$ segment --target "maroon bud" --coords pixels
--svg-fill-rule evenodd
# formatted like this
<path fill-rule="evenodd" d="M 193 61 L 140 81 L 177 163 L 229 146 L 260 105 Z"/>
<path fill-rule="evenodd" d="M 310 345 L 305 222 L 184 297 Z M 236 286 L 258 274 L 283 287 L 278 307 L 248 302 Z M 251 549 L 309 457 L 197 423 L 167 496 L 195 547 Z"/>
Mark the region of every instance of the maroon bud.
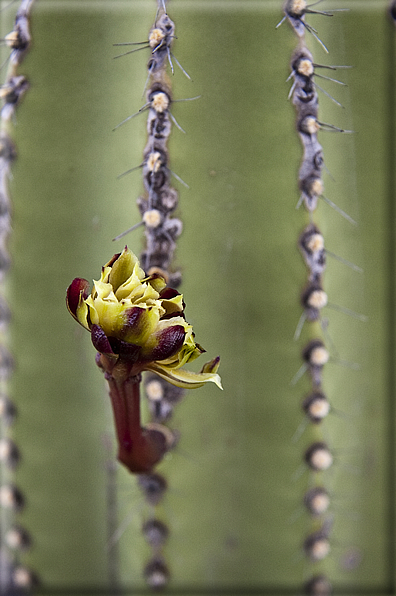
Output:
<path fill-rule="evenodd" d="M 181 325 L 174 325 L 163 330 L 160 335 L 158 344 L 150 353 L 150 360 L 164 360 L 171 357 L 181 349 L 183 345 L 185 336 L 185 328 Z"/>
<path fill-rule="evenodd" d="M 103 354 L 114 354 L 114 352 L 108 338 L 102 329 L 99 325 L 93 324 L 91 328 L 91 339 L 94 346 L 97 351 Z"/>
<path fill-rule="evenodd" d="M 84 300 L 88 297 L 89 293 L 90 284 L 86 279 L 80 278 L 75 278 L 68 288 L 67 291 L 66 301 L 68 309 L 74 318 L 77 318 L 77 309 L 79 302 L 81 293 Z"/>

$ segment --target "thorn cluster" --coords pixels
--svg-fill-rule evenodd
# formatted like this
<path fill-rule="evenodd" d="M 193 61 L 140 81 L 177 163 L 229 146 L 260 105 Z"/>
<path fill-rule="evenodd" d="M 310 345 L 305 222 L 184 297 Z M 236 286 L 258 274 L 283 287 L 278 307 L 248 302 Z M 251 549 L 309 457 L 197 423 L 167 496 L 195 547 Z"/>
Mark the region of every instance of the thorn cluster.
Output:
<path fill-rule="evenodd" d="M 177 239 L 182 232 L 183 226 L 181 220 L 173 215 L 178 206 L 179 198 L 177 190 L 170 185 L 171 174 L 184 184 L 169 168 L 169 161 L 168 141 L 173 123 L 183 132 L 171 112 L 172 101 L 171 84 L 166 72 L 167 63 L 174 72 L 172 57 L 186 76 L 190 78 L 170 50 L 175 36 L 175 26 L 166 11 L 166 3 L 162 0 L 158 0 L 158 9 L 156 19 L 143 46 L 150 49 L 150 56 L 147 66 L 148 74 L 147 83 L 146 102 L 140 110 L 122 122 L 122 124 L 142 112 L 147 112 L 147 141 L 143 154 L 143 161 L 141 165 L 145 194 L 137 199 L 137 204 L 142 218 L 141 222 L 118 236 L 116 240 L 140 225 L 144 225 L 146 241 L 146 246 L 140 257 L 141 265 L 148 275 L 159 274 L 173 287 L 178 287 L 181 282 L 181 272 L 173 270 L 172 263 Z M 167 585 L 170 578 L 170 572 L 163 554 L 163 548 L 168 538 L 170 531 L 168 527 L 155 513 L 157 507 L 163 501 L 167 488 L 167 480 L 161 475 L 153 471 L 148 474 L 140 474 L 138 478 L 139 486 L 152 513 L 145 521 L 142 528 L 143 535 L 151 551 L 151 556 L 144 568 L 143 575 L 148 586 L 154 590 L 162 589 Z M 185 390 L 174 386 L 155 375 L 147 373 L 144 379 L 144 385 L 152 421 L 151 426 L 162 426 L 170 421 L 174 408 L 183 398 Z M 167 429 L 172 438 L 172 448 L 177 444 L 178 432 Z"/>
<path fill-rule="evenodd" d="M 326 253 L 323 235 L 313 220 L 313 214 L 317 207 L 319 198 L 323 198 L 351 223 L 355 223 L 350 217 L 324 196 L 324 186 L 322 178 L 324 163 L 323 150 L 318 138 L 319 131 L 351 132 L 320 122 L 317 77 L 325 78 L 337 83 L 343 83 L 318 74 L 317 69 L 324 68 L 334 70 L 341 67 L 327 66 L 316 64 L 305 43 L 305 31 L 310 32 L 327 52 L 327 48 L 319 38 L 315 29 L 304 20 L 311 12 L 332 17 L 332 12 L 311 10 L 313 5 L 308 5 L 305 0 L 287 0 L 284 4 L 284 19 L 288 20 L 299 40 L 298 45 L 292 56 L 290 77 L 293 81 L 289 95 L 296 110 L 296 128 L 302 145 L 303 155 L 298 175 L 298 185 L 300 196 L 297 207 L 303 204 L 309 215 L 310 221 L 299 237 L 298 246 L 308 270 L 307 281 L 301 296 L 303 312 L 296 330 L 295 339 L 299 339 L 304 323 L 322 322 L 321 310 L 328 305 L 328 297 L 323 288 L 323 276 L 326 266 Z M 304 507 L 311 520 L 311 529 L 302 542 L 302 549 L 309 563 L 316 565 L 326 558 L 331 552 L 330 533 L 333 518 L 329 514 L 331 503 L 330 496 L 324 485 L 323 480 L 334 461 L 333 453 L 325 441 L 317 440 L 304 449 L 303 460 L 314 479 L 303 498 Z M 331 411 L 331 406 L 322 385 L 324 368 L 331 357 L 323 340 L 317 337 L 309 341 L 302 351 L 303 365 L 295 377 L 293 384 L 307 371 L 312 386 L 310 393 L 302 400 L 302 409 L 307 421 L 318 428 Z M 331 584 L 323 574 L 313 574 L 304 587 L 306 594 L 320 594 L 324 596 L 331 593 Z M 322 323 L 322 331 L 327 331 Z"/>

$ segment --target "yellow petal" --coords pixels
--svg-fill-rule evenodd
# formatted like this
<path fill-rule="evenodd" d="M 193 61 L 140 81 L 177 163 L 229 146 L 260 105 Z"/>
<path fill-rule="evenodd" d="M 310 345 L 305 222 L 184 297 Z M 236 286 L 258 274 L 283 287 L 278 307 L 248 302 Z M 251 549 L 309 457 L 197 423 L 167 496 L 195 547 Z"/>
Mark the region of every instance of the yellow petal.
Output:
<path fill-rule="evenodd" d="M 179 312 L 182 313 L 183 311 L 183 295 L 180 294 L 170 299 L 165 299 L 161 300 L 161 303 L 166 312 L 166 314 L 170 314 L 175 312 Z"/>
<path fill-rule="evenodd" d="M 125 320 L 125 312 L 124 310 L 123 324 L 122 328 L 119 329 L 121 338 L 128 343 L 133 343 L 145 347 L 150 341 L 150 336 L 154 335 L 156 331 L 160 317 L 159 309 L 154 308 L 140 308 L 141 313 L 135 325 L 128 326 L 128 320 Z M 139 307 L 136 308 L 139 313 Z"/>
<path fill-rule="evenodd" d="M 143 294 L 139 297 L 134 298 L 134 302 L 138 303 L 143 302 L 150 304 L 158 303 L 158 307 L 159 305 L 160 307 L 159 294 L 150 284 L 142 284 L 143 292 Z"/>
<path fill-rule="evenodd" d="M 148 277 L 141 281 L 147 282 L 159 293 L 164 289 L 166 288 L 166 283 L 163 277 L 159 276 L 152 276 Z"/>
<path fill-rule="evenodd" d="M 80 292 L 79 302 L 76 311 L 76 316 L 79 323 L 88 330 L 89 330 L 88 319 L 88 307 L 84 299 L 83 298 L 81 293 Z"/>
<path fill-rule="evenodd" d="M 106 267 L 102 267 L 102 269 L 100 281 L 104 283 L 109 283 L 109 278 L 111 271 L 111 267 L 110 267 L 104 266 Z"/>
<path fill-rule="evenodd" d="M 98 281 L 94 281 L 94 286 L 92 294 L 94 300 L 105 300 L 108 302 L 112 302 L 117 303 L 118 301 L 113 291 L 113 287 L 109 283 L 105 283 L 100 280 Z"/>
<path fill-rule="evenodd" d="M 90 315 L 91 323 L 100 326 L 107 336 L 117 336 L 117 333 L 124 323 L 122 315 L 125 309 L 124 305 L 113 299 L 114 295 L 112 291 L 106 299 L 100 298 L 93 299 L 91 295 L 87 298 L 86 303 L 90 309 Z M 104 286 L 110 284 L 102 284 Z"/>
<path fill-rule="evenodd" d="M 222 390 L 221 379 L 217 373 L 196 373 L 180 369 L 176 370 L 172 368 L 169 368 L 157 362 L 152 362 L 145 368 L 155 373 L 170 383 L 176 386 L 189 389 L 192 388 L 198 388 L 209 382 L 213 382 Z"/>
<path fill-rule="evenodd" d="M 117 289 L 115 293 L 118 299 L 121 300 L 125 298 L 131 298 L 132 300 L 143 295 L 146 284 L 142 283 L 142 278 L 144 274 L 143 270 L 140 268 L 138 263 L 136 263 L 131 274 Z"/>
<path fill-rule="evenodd" d="M 125 247 L 125 248 L 118 258 L 114 262 L 111 266 L 111 272 L 109 277 L 109 281 L 113 287 L 115 293 L 119 287 L 129 280 L 133 273 L 141 272 L 143 278 L 145 273 L 140 269 L 138 260 L 132 251 Z"/>
<path fill-rule="evenodd" d="M 209 372 L 213 373 L 217 372 L 218 369 L 220 365 L 220 357 L 215 357 L 215 358 L 208 362 L 204 364 L 200 372 L 202 373 L 205 372 Z"/>

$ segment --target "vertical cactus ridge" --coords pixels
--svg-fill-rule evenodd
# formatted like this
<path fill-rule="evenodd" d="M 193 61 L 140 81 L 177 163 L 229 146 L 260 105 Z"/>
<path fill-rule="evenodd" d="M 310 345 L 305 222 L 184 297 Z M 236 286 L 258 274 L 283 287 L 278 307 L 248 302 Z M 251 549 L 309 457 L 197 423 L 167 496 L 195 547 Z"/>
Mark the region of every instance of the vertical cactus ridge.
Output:
<path fill-rule="evenodd" d="M 11 229 L 12 198 L 9 191 L 12 164 L 17 156 L 17 150 L 12 139 L 13 124 L 16 120 L 16 111 L 29 87 L 28 79 L 19 72 L 19 68 L 30 48 L 31 39 L 30 26 L 30 16 L 34 0 L 22 0 L 16 12 L 13 30 L 5 36 L 4 41 L 9 53 L 5 80 L 0 89 L 2 104 L 0 112 L 0 293 L 0 324 L 1 328 L 0 349 L 0 576 L 0 593 L 5 594 L 18 589 L 30 589 L 38 583 L 38 576 L 22 562 L 24 553 L 30 549 L 32 542 L 30 534 L 21 521 L 20 515 L 24 509 L 26 501 L 24 487 L 20 487 L 15 483 L 14 473 L 21 459 L 21 450 L 12 437 L 12 426 L 16 416 L 16 408 L 9 394 L 9 381 L 14 369 L 14 359 L 9 350 L 11 313 L 5 298 L 8 271 L 11 264 L 8 246 Z"/>
<path fill-rule="evenodd" d="M 330 73 L 348 66 L 323 65 L 316 60 L 306 45 L 306 33 L 311 34 L 327 54 L 329 50 L 320 38 L 317 31 L 306 20 L 312 13 L 328 17 L 333 15 L 332 11 L 319 10 L 318 3 L 309 6 L 304 0 L 286 0 L 283 5 L 284 20 L 288 20 L 298 39 L 298 45 L 292 55 L 290 78 L 293 82 L 289 94 L 296 111 L 296 128 L 302 145 L 303 155 L 298 175 L 299 198 L 297 208 L 303 205 L 309 216 L 309 223 L 301 233 L 297 243 L 308 270 L 307 281 L 301 295 L 302 314 L 296 330 L 294 339 L 299 341 L 303 326 L 307 324 L 313 329 L 309 331 L 310 340 L 302 349 L 303 364 L 293 380 L 294 385 L 305 373 L 310 376 L 311 392 L 303 398 L 302 406 L 307 422 L 315 427 L 315 440 L 304 450 L 303 459 L 310 472 L 309 487 L 303 496 L 303 503 L 310 519 L 310 528 L 303 539 L 302 548 L 306 559 L 308 577 L 305 581 L 304 592 L 309 595 L 326 595 L 332 592 L 331 580 L 325 574 L 325 562 L 332 554 L 333 543 L 332 531 L 336 516 L 332 501 L 333 495 L 328 491 L 330 472 L 337 459 L 335 448 L 326 442 L 325 420 L 332 409 L 332 397 L 326 393 L 324 371 L 331 362 L 342 362 L 328 332 L 328 321 L 322 317 L 322 309 L 331 306 L 363 320 L 364 316 L 331 304 L 324 289 L 327 255 L 324 236 L 315 221 L 315 213 L 321 198 L 352 225 L 357 225 L 354 219 L 324 194 L 323 174 L 325 158 L 318 136 L 321 130 L 344 133 L 351 132 L 321 121 L 319 95 L 320 90 L 341 108 L 340 102 L 318 85 L 318 77 L 343 85 L 342 81 L 323 74 L 326 69 Z M 353 368 L 359 368 L 356 364 L 342 363 Z"/>
<path fill-rule="evenodd" d="M 139 260 L 147 275 L 161 275 L 171 287 L 177 288 L 181 282 L 181 271 L 174 270 L 173 259 L 177 239 L 182 231 L 182 221 L 173 215 L 179 204 L 178 192 L 171 184 L 171 175 L 184 182 L 170 170 L 168 140 L 173 123 L 183 132 L 171 112 L 173 99 L 170 79 L 167 73 L 168 67 L 174 75 L 174 62 L 190 78 L 171 51 L 175 37 L 175 25 L 168 14 L 166 1 L 158 0 L 157 13 L 146 42 L 117 56 L 118 57 L 143 49 L 150 49 L 150 56 L 147 66 L 148 73 L 145 87 L 146 101 L 138 113 L 147 112 L 147 142 L 143 152 L 142 175 L 145 194 L 137 199 L 137 204 L 142 218 L 141 223 L 120 234 L 116 240 L 124 237 L 127 233 L 140 225 L 144 225 L 146 245 Z M 170 578 L 170 570 L 163 551 L 170 531 L 168 527 L 158 516 L 157 507 L 163 500 L 167 482 L 153 470 L 140 476 L 139 485 L 151 511 L 142 528 L 143 535 L 152 553 L 144 568 L 143 573 L 146 584 L 154 590 L 165 588 Z M 183 398 L 185 390 L 174 386 L 155 375 L 146 373 L 144 385 L 151 421 L 146 427 L 161 433 L 165 438 L 168 450 L 173 448 L 179 440 L 179 433 L 166 427 L 172 417 L 174 408 Z M 117 126 L 124 124 L 138 114 L 133 114 Z"/>

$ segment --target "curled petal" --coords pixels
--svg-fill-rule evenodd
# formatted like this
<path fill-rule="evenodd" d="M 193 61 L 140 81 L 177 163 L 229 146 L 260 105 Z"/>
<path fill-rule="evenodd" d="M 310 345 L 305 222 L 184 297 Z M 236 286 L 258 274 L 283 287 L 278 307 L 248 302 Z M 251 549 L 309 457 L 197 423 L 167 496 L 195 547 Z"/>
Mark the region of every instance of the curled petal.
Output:
<path fill-rule="evenodd" d="M 220 376 L 216 373 L 196 373 L 180 369 L 170 368 L 158 362 L 153 362 L 146 366 L 146 370 L 152 371 L 170 383 L 176 386 L 189 389 L 198 388 L 209 382 L 214 382 L 221 390 L 222 388 Z"/>
<path fill-rule="evenodd" d="M 114 292 L 131 277 L 137 264 L 138 268 L 142 275 L 140 279 L 144 276 L 144 272 L 139 268 L 137 257 L 126 246 L 122 252 L 114 261 L 113 259 L 106 265 L 111 267 L 111 271 L 109 277 L 109 283 L 113 286 Z"/>
<path fill-rule="evenodd" d="M 66 301 L 68 309 L 74 318 L 76 318 L 77 309 L 80 298 L 81 292 L 83 295 L 83 299 L 87 298 L 89 294 L 89 283 L 86 279 L 80 278 L 75 278 L 68 288 L 67 291 Z"/>
<path fill-rule="evenodd" d="M 139 287 L 132 292 L 127 296 L 137 304 L 141 303 L 143 304 L 160 306 L 159 293 L 149 284 L 145 282 L 142 282 Z M 117 294 L 118 296 L 121 287 Z"/>
<path fill-rule="evenodd" d="M 140 267 L 138 262 L 136 262 L 130 275 L 117 289 L 116 292 L 117 299 L 121 300 L 127 298 L 133 299 L 142 296 L 144 292 L 146 285 L 142 280 L 144 276 L 144 272 Z M 156 298 L 158 297 L 158 293 L 156 293 Z"/>
<path fill-rule="evenodd" d="M 163 277 L 157 273 L 156 272 L 143 280 L 143 281 L 149 283 L 155 290 L 157 292 L 160 294 L 166 287 L 166 283 Z"/>
<path fill-rule="evenodd" d="M 67 290 L 66 302 L 68 310 L 79 323 L 89 330 L 87 317 L 88 309 L 84 307 L 86 298 L 88 297 L 90 285 L 86 279 L 80 278 L 75 278 Z"/>
<path fill-rule="evenodd" d="M 89 307 L 91 324 L 101 325 L 100 326 L 108 336 L 118 336 L 118 331 L 123 324 L 123 311 L 125 310 L 125 306 L 121 303 L 117 301 L 112 291 L 110 285 L 95 281 L 94 285 L 97 295 L 94 299 L 91 294 L 84 303 Z"/>
<path fill-rule="evenodd" d="M 116 304 L 119 302 L 114 294 L 112 284 L 99 280 L 94 282 L 94 286 L 92 296 L 94 300 L 99 300 L 103 301 L 104 300 L 108 302 L 112 302 Z"/>
<path fill-rule="evenodd" d="M 218 356 L 213 359 L 205 364 L 203 366 L 200 372 L 203 373 L 216 373 L 220 365 L 220 357 Z"/>
<path fill-rule="evenodd" d="M 166 312 L 161 319 L 170 318 L 176 315 L 184 316 L 183 311 L 184 313 L 185 305 L 183 298 L 183 295 L 176 290 L 172 288 L 166 287 L 160 294 L 161 303 Z"/>
<path fill-rule="evenodd" d="M 100 282 L 102 282 L 108 284 L 109 282 L 109 278 L 111 271 L 111 267 L 107 266 L 103 266 L 105 267 L 102 267 Z M 94 297 L 96 297 L 96 293 L 94 292 L 93 291 Z"/>
<path fill-rule="evenodd" d="M 162 319 L 169 318 L 176 316 L 182 316 L 184 308 L 183 297 L 180 293 L 172 298 L 166 299 L 161 299 L 161 306 L 165 309 L 165 314 L 161 317 Z"/>

